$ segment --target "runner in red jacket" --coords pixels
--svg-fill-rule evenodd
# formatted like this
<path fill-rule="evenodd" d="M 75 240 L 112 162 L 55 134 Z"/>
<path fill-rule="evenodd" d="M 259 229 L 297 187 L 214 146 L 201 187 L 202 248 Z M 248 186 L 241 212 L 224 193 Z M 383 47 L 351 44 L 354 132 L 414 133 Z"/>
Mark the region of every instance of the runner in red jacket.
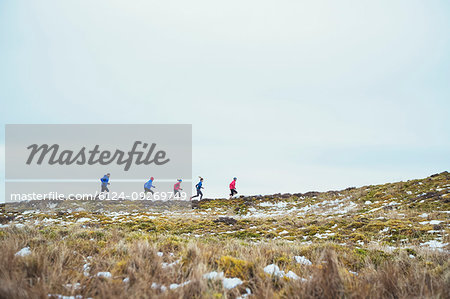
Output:
<path fill-rule="evenodd" d="M 184 190 L 180 187 L 180 185 L 182 181 L 181 179 L 178 179 L 176 184 L 174 186 L 174 192 L 173 196 L 176 197 L 178 193 L 180 196 L 180 190 Z"/>
<path fill-rule="evenodd" d="M 236 194 L 238 193 L 236 189 L 236 183 L 237 179 L 238 178 L 234 177 L 232 182 L 231 182 L 229 186 L 230 188 L 230 199 Z"/>

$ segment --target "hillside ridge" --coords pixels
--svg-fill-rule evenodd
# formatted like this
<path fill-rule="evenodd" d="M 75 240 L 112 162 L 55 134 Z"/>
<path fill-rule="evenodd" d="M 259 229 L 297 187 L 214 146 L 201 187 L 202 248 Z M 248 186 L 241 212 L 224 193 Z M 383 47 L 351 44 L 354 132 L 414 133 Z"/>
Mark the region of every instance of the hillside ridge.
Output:
<path fill-rule="evenodd" d="M 11 290 L 21 289 L 24 297 L 44 297 L 59 298 L 69 296 L 116 298 L 137 297 L 144 292 L 150 297 L 175 298 L 233 298 L 300 297 L 304 298 L 343 297 L 376 298 L 448 297 L 448 288 L 450 244 L 450 177 L 448 171 L 422 179 L 353 188 L 336 191 L 239 197 L 231 199 L 206 199 L 199 202 L 179 201 L 162 202 L 140 201 L 61 201 L 26 202 L 4 205 L 0 211 L 0 297 L 15 297 Z"/>

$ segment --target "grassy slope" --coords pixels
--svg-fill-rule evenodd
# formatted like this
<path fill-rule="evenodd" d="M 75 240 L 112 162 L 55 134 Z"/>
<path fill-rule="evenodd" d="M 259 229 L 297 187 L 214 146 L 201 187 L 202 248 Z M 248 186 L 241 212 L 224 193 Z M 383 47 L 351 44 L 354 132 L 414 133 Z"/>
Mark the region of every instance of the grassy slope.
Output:
<path fill-rule="evenodd" d="M 450 273 L 448 260 L 449 250 L 450 176 L 447 172 L 424 179 L 320 193 L 312 193 L 246 197 L 201 201 L 195 210 L 185 203 L 95 202 L 56 203 L 36 202 L 4 207 L 0 216 L 2 226 L 0 230 L 0 298 L 24 297 L 45 297 L 49 294 L 60 295 L 80 295 L 84 297 L 200 297 L 233 298 L 250 292 L 256 298 L 269 297 L 396 297 L 400 298 L 423 297 L 449 298 Z M 222 279 L 208 280 L 202 276 L 211 271 L 223 271 L 225 277 L 241 279 L 242 284 L 229 290 L 224 288 Z M 291 271 L 303 279 L 295 279 L 268 274 L 262 269 L 272 263 L 286 273 Z M 303 256 L 312 261 L 311 266 L 297 263 L 294 256 Z M 22 257 L 14 254 L 28 245 L 32 254 Z M 111 272 L 111 278 L 96 277 L 97 272 Z M 171 290 L 169 285 L 187 283 Z"/>

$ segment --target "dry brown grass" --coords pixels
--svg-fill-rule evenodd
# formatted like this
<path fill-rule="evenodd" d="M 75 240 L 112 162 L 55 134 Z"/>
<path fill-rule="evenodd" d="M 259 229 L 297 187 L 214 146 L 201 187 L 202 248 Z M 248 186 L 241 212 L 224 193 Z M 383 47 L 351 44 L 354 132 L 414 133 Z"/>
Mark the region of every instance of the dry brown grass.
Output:
<path fill-rule="evenodd" d="M 450 175 L 446 172 L 426 179 L 306 195 L 251 197 L 228 200 L 205 200 L 194 211 L 185 203 L 160 204 L 128 202 L 112 202 L 103 204 L 96 202 L 61 203 L 56 209 L 50 208 L 48 202 L 26 202 L 0 210 L 0 298 L 60 298 L 64 295 L 82 298 L 234 298 L 252 293 L 247 298 L 450 298 L 450 266 L 449 262 L 450 224 L 449 213 Z M 207 280 L 203 275 L 212 271 L 224 272 L 225 277 L 240 279 L 242 284 L 230 289 L 225 288 L 221 279 Z M 292 271 L 299 279 L 267 274 L 263 268 L 274 263 L 285 273 Z M 303 256 L 312 261 L 311 266 L 297 263 L 294 256 Z M 15 256 L 24 247 L 31 248 L 31 255 Z M 345 202 L 340 208 L 353 207 L 338 215 L 334 206 Z M 97 277 L 98 272 L 109 272 L 112 277 Z M 219 221 L 222 216 L 234 217 L 233 221 Z M 298 212 L 291 214 L 285 211 L 296 207 Z M 179 284 L 177 288 L 170 289 L 171 284 Z M 300 212 L 307 206 L 313 208 Z"/>
<path fill-rule="evenodd" d="M 79 226 L 72 226 L 69 231 L 56 227 L 41 229 L 7 229 L 0 242 L 0 298 L 48 298 L 48 294 L 80 295 L 84 298 L 152 298 L 156 297 L 171 298 L 234 298 L 246 293 L 246 288 L 250 288 L 253 298 L 449 298 L 450 273 L 447 253 L 420 251 L 416 258 L 412 258 L 404 251 L 389 254 L 376 250 L 363 250 L 359 252 L 330 243 L 307 246 L 294 242 L 273 241 L 256 244 L 231 239 L 224 241 L 217 240 L 181 239 L 170 235 L 130 234 L 129 232 L 115 229 L 108 230 L 100 229 L 88 230 Z M 210 281 L 203 278 L 203 274 L 213 271 L 224 271 L 226 277 L 240 277 L 245 284 L 229 290 L 224 289 L 220 280 Z M 307 280 L 295 280 L 273 276 L 264 273 L 263 268 L 273 262 L 286 271 L 291 270 Z M 292 257 L 296 255 L 304 255 L 314 263 L 310 266 L 296 264 Z M 28 245 L 33 252 L 25 257 L 15 256 L 16 252 Z M 97 277 L 96 272 L 111 271 L 112 278 Z M 187 281 L 191 282 L 174 290 L 169 290 L 170 283 L 180 284 Z M 90 264 L 89 276 L 83 275 L 83 266 L 86 262 Z M 163 284 L 168 290 L 152 289 L 152 283 Z M 70 288 L 65 285 L 80 283 L 80 288 Z M 164 269 L 163 263 L 169 263 L 180 261 Z M 349 273 L 350 269 L 357 269 L 358 275 Z M 161 257 L 156 254 L 161 250 L 165 254 Z M 124 282 L 123 278 L 128 278 L 130 282 Z"/>

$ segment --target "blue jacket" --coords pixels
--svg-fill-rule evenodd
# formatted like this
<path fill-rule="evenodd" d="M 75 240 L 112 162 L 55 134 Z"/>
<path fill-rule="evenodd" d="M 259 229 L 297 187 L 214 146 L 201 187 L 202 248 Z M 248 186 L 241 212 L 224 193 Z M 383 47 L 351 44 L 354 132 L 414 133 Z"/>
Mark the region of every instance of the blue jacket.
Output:
<path fill-rule="evenodd" d="M 154 181 L 150 180 L 144 184 L 144 188 L 145 188 L 149 189 L 153 187 L 154 188 L 155 188 L 152 184 L 152 182 Z"/>
<path fill-rule="evenodd" d="M 102 183 L 102 185 L 107 185 L 109 181 L 109 177 L 106 175 L 105 175 L 100 179 Z"/>
<path fill-rule="evenodd" d="M 200 181 L 196 186 L 197 190 L 200 190 L 202 187 L 202 181 Z"/>

